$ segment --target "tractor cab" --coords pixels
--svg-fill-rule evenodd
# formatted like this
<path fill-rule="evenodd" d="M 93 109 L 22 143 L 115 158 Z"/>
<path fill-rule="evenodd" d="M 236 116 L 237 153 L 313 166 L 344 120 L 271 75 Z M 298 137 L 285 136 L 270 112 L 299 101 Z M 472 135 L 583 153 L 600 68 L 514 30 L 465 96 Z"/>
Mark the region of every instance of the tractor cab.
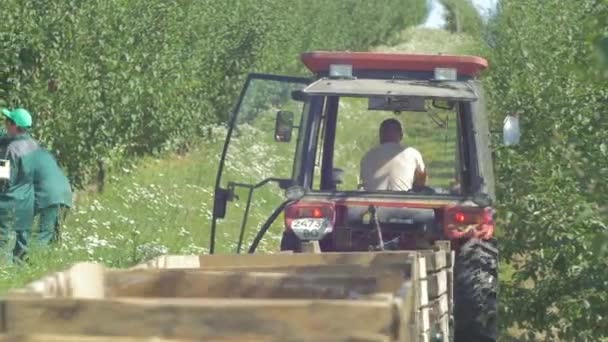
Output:
<path fill-rule="evenodd" d="M 448 239 L 457 247 L 461 241 L 471 238 L 491 238 L 494 227 L 494 177 L 490 146 L 490 133 L 484 105 L 483 89 L 477 77 L 487 66 L 487 61 L 479 57 L 388 53 L 312 52 L 300 55 L 302 62 L 314 76 L 309 78 L 256 74 L 249 75 L 232 116 L 217 175 L 209 252 L 274 251 L 278 249 L 298 251 L 302 241 L 319 241 L 322 251 L 355 251 L 391 248 L 396 249 L 426 248 L 437 240 Z M 394 176 L 400 170 L 382 171 L 383 165 L 375 163 L 377 170 L 362 172 L 362 160 L 368 151 L 379 147 L 379 128 L 382 122 L 391 118 L 401 123 L 403 137 L 394 153 L 396 158 L 401 158 L 401 150 L 412 148 L 420 153 L 424 167 L 424 179 L 401 187 L 382 187 L 387 181 L 374 182 L 374 177 Z M 403 178 L 412 180 L 411 167 L 403 169 Z M 386 162 L 393 158 L 384 156 Z"/>
<path fill-rule="evenodd" d="M 321 252 L 339 252 L 429 249 L 438 240 L 451 242 L 454 262 L 454 341 L 495 341 L 497 334 L 496 316 L 497 312 L 498 252 L 494 237 L 494 178 L 488 119 L 484 104 L 484 93 L 477 76 L 487 67 L 486 59 L 470 56 L 422 55 L 391 53 L 357 53 L 313 52 L 302 54 L 301 60 L 314 76 L 307 78 L 252 74 L 248 77 L 231 120 L 217 175 L 210 241 L 210 253 L 273 252 L 280 251 L 303 252 L 303 244 L 318 246 Z M 503 134 L 506 145 L 517 143 L 519 136 L 516 116 L 507 116 Z M 383 127 L 392 127 L 389 135 Z"/>

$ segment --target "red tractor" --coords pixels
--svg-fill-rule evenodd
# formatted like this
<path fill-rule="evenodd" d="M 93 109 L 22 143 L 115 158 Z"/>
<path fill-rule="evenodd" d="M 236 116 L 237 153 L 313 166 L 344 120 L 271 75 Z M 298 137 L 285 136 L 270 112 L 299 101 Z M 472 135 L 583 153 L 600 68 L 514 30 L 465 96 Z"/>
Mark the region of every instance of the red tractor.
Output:
<path fill-rule="evenodd" d="M 481 57 L 387 53 L 312 52 L 301 54 L 301 60 L 314 76 L 310 79 L 250 73 L 231 119 L 217 176 L 210 242 L 210 253 L 240 251 L 248 239 L 250 254 L 261 246 L 268 250 L 273 240 L 283 250 L 301 252 L 302 241 L 318 241 L 321 252 L 426 249 L 439 240 L 450 240 L 454 252 L 454 341 L 494 341 L 497 337 L 496 317 L 497 313 L 498 253 L 495 240 L 494 177 L 489 128 L 482 87 L 477 77 L 488 65 Z M 362 158 L 367 151 L 382 144 L 378 139 L 380 123 L 393 117 L 402 125 L 403 141 L 394 143 L 401 147 L 393 158 L 401 157 L 401 151 L 411 147 L 420 152 L 424 167 L 417 167 L 415 176 L 410 168 L 386 171 L 378 162 L 364 165 Z M 396 172 L 409 181 L 397 186 L 386 186 Z M 234 200 L 246 195 L 246 203 L 242 207 Z M 217 220 L 221 218 L 227 227 L 217 230 Z M 360 168 L 376 165 L 376 169 L 366 173 Z M 227 217 L 227 202 L 235 202 Z M 215 243 L 220 231 L 225 243 Z M 404 163 L 416 161 L 404 157 Z"/>

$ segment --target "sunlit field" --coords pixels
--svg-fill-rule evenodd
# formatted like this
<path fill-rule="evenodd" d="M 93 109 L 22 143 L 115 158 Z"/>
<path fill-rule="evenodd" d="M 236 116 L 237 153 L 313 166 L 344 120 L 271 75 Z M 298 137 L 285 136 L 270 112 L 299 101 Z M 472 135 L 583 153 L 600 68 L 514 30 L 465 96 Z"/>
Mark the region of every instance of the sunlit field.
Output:
<path fill-rule="evenodd" d="M 111 267 L 125 267 L 162 254 L 199 254 L 208 252 L 213 190 L 218 164 L 226 129 L 214 128 L 213 140 L 183 158 L 175 157 L 164 159 L 148 159 L 125 171 L 124 176 L 114 177 L 103 195 L 89 194 L 80 196 L 78 206 L 69 213 L 61 245 L 46 251 L 33 251 L 29 266 L 17 269 L 13 267 L 3 268 L 0 272 L 2 290 L 19 285 L 50 270 L 59 269 L 78 261 L 88 260 L 101 262 Z M 244 122 L 235 134 L 225 162 L 226 173 L 221 182 L 224 187 L 228 181 L 253 184 L 269 177 L 290 178 L 296 139 L 289 143 L 278 143 L 273 141 L 273 133 L 274 111 L 267 111 L 252 125 Z M 364 100 L 350 99 L 341 106 L 336 148 L 336 166 L 345 169 L 345 188 L 356 189 L 359 162 L 365 151 L 377 143 L 377 126 L 384 119 L 395 115 L 389 112 L 368 112 Z M 424 113 L 408 113 L 404 117 L 396 116 L 403 121 L 406 132 L 405 142 L 421 150 L 429 169 L 431 185 L 446 186 L 453 169 L 453 131 L 440 128 Z M 271 183 L 254 191 L 241 250 L 246 251 L 260 226 L 283 199 L 283 191 Z M 227 217 L 218 223 L 216 241 L 217 252 L 236 252 L 248 190 L 236 188 L 238 199 L 228 204 Z M 277 251 L 281 235 L 282 219 L 281 215 L 259 245 L 258 252 Z"/>
<path fill-rule="evenodd" d="M 207 141 L 185 156 L 168 156 L 156 158 L 146 158 L 124 168 L 110 178 L 103 194 L 84 192 L 78 194 L 77 206 L 69 213 L 60 245 L 46 250 L 32 250 L 29 265 L 19 267 L 7 265 L 0 268 L 0 292 L 21 286 L 50 272 L 65 269 L 75 262 L 86 261 L 100 262 L 110 267 L 127 267 L 162 254 L 200 254 L 208 252 L 213 195 L 219 159 L 227 131 L 225 127 L 213 127 Z M 340 104 L 337 134 L 335 166 L 345 170 L 345 183 L 340 187 L 355 189 L 359 172 L 359 162 L 366 150 L 377 144 L 379 123 L 387 117 L 396 117 L 403 123 L 405 134 L 404 143 L 416 147 L 422 154 L 429 171 L 429 182 L 431 186 L 447 187 L 453 178 L 454 166 L 454 116 L 437 110 L 440 119 L 447 119 L 447 127 L 442 127 L 426 113 L 404 113 L 396 116 L 392 113 L 367 111 L 367 101 L 360 99 L 347 99 Z M 301 116 L 301 103 L 283 101 L 283 107 L 277 107 L 276 102 L 259 113 L 243 115 L 228 152 L 221 185 L 226 186 L 228 181 L 254 184 L 268 177 L 290 178 L 292 172 L 297 130 L 290 143 L 275 143 L 274 138 L 274 122 L 277 109 L 294 111 L 296 124 Z M 240 252 L 246 252 L 261 225 L 283 199 L 283 192 L 276 184 L 270 183 L 254 191 Z M 218 221 L 216 240 L 216 252 L 233 253 L 237 251 L 241 224 L 248 193 L 248 189 L 236 188 L 237 200 L 229 202 L 226 218 Z M 282 214 L 277 219 L 258 247 L 257 252 L 278 251 L 283 221 Z M 257 107 L 254 102 L 243 106 Z"/>

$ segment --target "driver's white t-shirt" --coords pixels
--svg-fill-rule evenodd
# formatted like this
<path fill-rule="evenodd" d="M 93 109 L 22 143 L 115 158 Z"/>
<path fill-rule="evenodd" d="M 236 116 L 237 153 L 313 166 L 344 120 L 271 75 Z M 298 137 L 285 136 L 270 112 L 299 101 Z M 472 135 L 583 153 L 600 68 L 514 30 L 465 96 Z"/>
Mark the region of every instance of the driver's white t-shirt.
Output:
<path fill-rule="evenodd" d="M 425 171 L 425 166 L 420 152 L 411 147 L 404 147 L 397 143 L 385 143 L 377 146 L 368 151 L 360 162 L 360 180 L 365 190 L 370 191 L 409 191 L 413 186 L 416 167 L 421 171 Z"/>

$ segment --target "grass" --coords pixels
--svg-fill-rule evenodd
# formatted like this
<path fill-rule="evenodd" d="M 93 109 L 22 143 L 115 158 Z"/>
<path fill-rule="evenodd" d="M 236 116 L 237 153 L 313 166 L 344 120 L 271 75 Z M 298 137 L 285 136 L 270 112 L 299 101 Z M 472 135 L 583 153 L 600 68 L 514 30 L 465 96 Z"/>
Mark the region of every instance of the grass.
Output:
<path fill-rule="evenodd" d="M 112 175 L 103 193 L 79 192 L 76 207 L 71 211 L 65 224 L 62 243 L 55 247 L 42 250 L 32 249 L 30 263 L 24 266 L 7 265 L 0 268 L 0 293 L 23 285 L 48 273 L 64 269 L 75 262 L 96 261 L 111 267 L 126 267 L 161 254 L 202 254 L 208 251 L 213 194 L 218 161 L 226 131 L 223 127 L 214 127 L 208 140 L 184 156 L 148 157 L 137 161 Z M 296 141 L 284 144 L 275 143 L 272 136 L 275 108 L 259 113 L 254 111 L 255 103 L 245 103 L 248 111 L 247 120 L 243 121 L 228 152 L 226 163 L 226 177 L 221 181 L 224 187 L 228 179 L 251 184 L 270 176 L 289 177 L 293 166 L 292 157 Z M 367 103 L 354 99 L 342 103 L 339 114 L 342 120 L 338 125 L 336 166 L 345 169 L 346 182 L 344 186 L 355 188 L 361 156 L 377 142 L 377 127 L 382 120 L 393 113 L 372 113 L 367 110 Z M 447 186 L 451 180 L 453 169 L 453 125 L 447 130 L 437 127 L 425 113 L 412 113 L 401 116 L 406 132 L 405 142 L 414 146 L 420 150 L 430 171 L 430 183 L 434 186 Z M 392 48 L 393 51 L 442 52 L 459 50 L 459 44 L 469 44 L 464 37 L 425 29 L 410 29 L 403 33 L 404 43 Z M 281 201 L 283 193 L 276 185 L 270 184 L 255 192 L 243 245 L 248 247 L 260 225 Z M 219 223 L 217 233 L 218 252 L 233 253 L 236 248 L 242 215 L 245 209 L 246 189 L 237 188 L 238 200 L 229 204 L 226 218 Z M 270 252 L 277 250 L 283 221 L 279 218 L 259 247 L 259 251 Z M 301 111 L 295 102 L 287 107 L 298 116 Z M 426 49 L 421 48 L 442 37 L 441 43 Z M 375 50 L 387 50 L 383 46 Z"/>
<path fill-rule="evenodd" d="M 99 261 L 111 267 L 124 267 L 164 253 L 194 254 L 204 253 L 207 242 L 207 229 L 210 217 L 212 196 L 208 179 L 217 163 L 204 163 L 208 155 L 217 154 L 216 144 L 201 146 L 186 157 L 173 156 L 161 159 L 147 158 L 138 162 L 118 176 L 113 177 L 103 194 L 88 192 L 79 193 L 77 206 L 70 212 L 63 233 L 61 245 L 47 250 L 32 250 L 30 265 L 22 267 L 9 265 L 0 269 L 0 291 L 4 292 L 10 288 L 18 287 L 49 272 L 59 270 L 79 261 Z"/>
<path fill-rule="evenodd" d="M 374 49 L 378 51 L 401 52 L 424 53 L 433 54 L 475 54 L 480 52 L 480 44 L 472 37 L 466 34 L 450 33 L 445 31 L 434 29 L 415 27 L 411 27 L 401 32 L 400 37 L 397 39 L 400 43 L 388 46 L 379 46 Z"/>

